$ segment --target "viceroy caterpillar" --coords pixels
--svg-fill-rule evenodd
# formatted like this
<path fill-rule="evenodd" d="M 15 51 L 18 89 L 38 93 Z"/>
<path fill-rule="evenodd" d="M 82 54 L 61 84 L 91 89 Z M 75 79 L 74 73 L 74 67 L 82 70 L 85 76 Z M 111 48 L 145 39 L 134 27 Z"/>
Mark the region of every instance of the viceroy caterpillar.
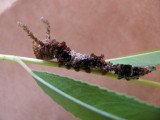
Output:
<path fill-rule="evenodd" d="M 127 80 L 134 79 L 138 79 L 139 77 L 149 73 L 155 70 L 157 68 L 154 66 L 150 66 L 142 67 L 134 66 L 127 64 L 119 64 L 113 65 L 113 64 L 109 62 L 105 62 L 104 57 L 104 55 L 98 56 L 97 56 L 93 53 L 90 55 L 89 55 L 78 53 L 68 47 L 64 41 L 60 43 L 60 42 L 55 39 L 51 39 L 50 34 L 50 25 L 47 19 L 44 19 L 42 16 L 41 21 L 47 25 L 46 37 L 44 40 L 40 40 L 36 37 L 34 35 L 25 24 L 18 22 L 18 25 L 23 28 L 31 38 L 32 40 L 33 38 L 33 50 L 36 57 L 36 58 L 46 60 L 51 60 L 55 58 L 57 58 L 59 65 L 65 65 L 68 69 L 72 67 L 77 71 L 78 71 L 81 69 L 85 70 L 87 72 L 91 72 L 92 69 L 96 69 L 100 70 L 102 74 L 106 74 L 109 72 L 113 72 L 118 75 L 118 79 L 119 79 L 123 78 Z"/>

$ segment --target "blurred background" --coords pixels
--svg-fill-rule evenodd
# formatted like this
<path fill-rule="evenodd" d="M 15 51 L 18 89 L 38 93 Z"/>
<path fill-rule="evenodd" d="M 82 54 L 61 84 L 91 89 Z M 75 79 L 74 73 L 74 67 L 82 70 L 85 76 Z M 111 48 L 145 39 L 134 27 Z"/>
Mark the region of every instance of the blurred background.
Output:
<path fill-rule="evenodd" d="M 102 53 L 104 54 L 106 59 L 122 56 L 143 51 L 159 48 L 160 44 L 159 45 L 160 39 L 159 40 L 160 30 L 160 0 L 148 0 L 142 1 L 136 0 L 132 1 L 124 0 L 119 1 L 103 0 L 44 0 L 0 0 L 0 54 L 9 54 L 35 58 L 32 49 L 32 44 L 31 40 L 22 29 L 17 26 L 17 21 L 20 21 L 28 25 L 34 34 L 40 39 L 45 39 L 45 25 L 40 21 L 40 17 L 42 16 L 48 19 L 51 24 L 51 35 L 60 41 L 66 41 L 68 46 L 78 52 L 87 54 L 94 53 L 98 55 Z M 38 120 L 79 120 L 56 103 L 52 101 L 50 97 L 46 95 L 27 72 L 18 64 L 14 62 L 0 60 L 0 120 L 31 120 L 29 119 Z M 133 96 L 149 103 L 156 105 L 160 105 L 160 95 L 159 97 L 160 88 L 135 83 L 122 80 L 118 80 L 103 76 L 99 76 L 91 74 L 77 72 L 70 70 L 30 64 L 26 64 L 32 69 L 47 71 L 58 74 L 63 75 L 85 81 L 94 84 L 132 96 Z M 143 78 L 160 82 L 160 66 L 158 70 L 152 73 L 147 75 Z"/>

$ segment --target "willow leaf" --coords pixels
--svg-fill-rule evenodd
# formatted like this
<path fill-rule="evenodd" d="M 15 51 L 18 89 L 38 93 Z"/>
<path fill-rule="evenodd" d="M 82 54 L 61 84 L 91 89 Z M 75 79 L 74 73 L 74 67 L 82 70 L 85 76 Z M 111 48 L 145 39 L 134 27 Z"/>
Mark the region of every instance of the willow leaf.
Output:
<path fill-rule="evenodd" d="M 114 64 L 130 64 L 136 66 L 152 65 L 160 64 L 160 48 L 156 49 L 154 49 L 152 50 L 146 51 L 139 53 L 127 56 L 115 58 L 106 60 L 106 62 L 110 61 L 111 62 Z"/>
<path fill-rule="evenodd" d="M 144 119 L 147 120 L 156 119 L 160 119 L 160 108 L 152 106 L 133 98 L 108 90 L 83 82 L 66 77 L 60 76 L 58 75 L 40 71 L 33 71 L 34 73 L 49 84 L 57 89 L 57 90 L 62 92 L 63 94 L 58 93 L 52 89 L 41 83 L 37 80 L 37 82 L 44 91 L 54 100 L 68 111 L 80 118 L 86 120 L 98 120 L 117 119 L 140 120 Z"/>
<path fill-rule="evenodd" d="M 46 93 L 56 102 L 59 104 L 68 111 L 70 112 L 77 117 L 83 120 L 114 120 L 112 119 L 122 120 L 126 119 L 131 120 L 143 120 L 141 119 L 150 120 L 156 120 L 160 119 L 160 107 L 156 107 L 131 97 L 121 94 L 93 85 L 81 81 L 66 77 L 46 72 L 33 70 L 31 71 L 19 58 L 18 62 L 31 74 L 38 84 L 44 91 Z"/>

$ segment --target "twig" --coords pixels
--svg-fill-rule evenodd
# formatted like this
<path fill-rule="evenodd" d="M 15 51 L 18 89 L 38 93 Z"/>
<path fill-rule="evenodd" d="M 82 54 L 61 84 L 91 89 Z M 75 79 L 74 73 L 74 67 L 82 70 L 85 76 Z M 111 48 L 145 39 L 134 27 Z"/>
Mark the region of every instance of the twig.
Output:
<path fill-rule="evenodd" d="M 6 60 L 13 61 L 17 62 L 17 58 L 18 58 L 24 62 L 27 63 L 29 63 L 43 65 L 55 67 L 59 67 L 58 62 L 52 61 L 48 61 L 37 59 L 25 57 L 10 55 L 8 55 L 0 54 L 0 60 Z M 130 80 L 130 81 L 142 84 L 146 84 L 152 86 L 160 87 L 160 83 L 158 82 L 147 80 L 143 79 L 139 79 L 137 80 Z M 114 77 L 112 78 L 117 78 L 117 75 L 113 74 L 115 73 L 110 72 L 105 76 Z M 95 71 L 94 69 L 90 72 L 94 74 L 102 75 L 100 71 L 96 70 Z M 60 66 L 63 68 L 65 68 L 65 66 Z M 84 70 L 80 70 L 80 71 L 85 72 Z"/>

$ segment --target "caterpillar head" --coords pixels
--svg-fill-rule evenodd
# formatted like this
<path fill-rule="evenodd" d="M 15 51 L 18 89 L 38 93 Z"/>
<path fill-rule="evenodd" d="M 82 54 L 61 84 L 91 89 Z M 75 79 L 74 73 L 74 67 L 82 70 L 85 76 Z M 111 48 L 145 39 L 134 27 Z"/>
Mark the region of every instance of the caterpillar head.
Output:
<path fill-rule="evenodd" d="M 33 46 L 33 50 L 36 57 L 37 58 L 39 59 L 50 60 L 54 58 L 54 57 L 51 53 L 49 44 L 50 46 L 51 42 L 52 44 L 54 40 L 50 40 L 50 25 L 48 21 L 49 20 L 47 20 L 42 17 L 41 16 L 41 21 L 47 25 L 46 38 L 47 39 L 40 41 L 42 40 L 37 39 L 37 37 L 35 37 L 35 35 L 31 32 L 27 26 L 27 25 L 20 23 L 22 22 L 17 22 L 18 25 L 23 28 L 23 30 L 27 32 L 28 36 L 30 36 L 33 41 L 32 40 Z"/>

